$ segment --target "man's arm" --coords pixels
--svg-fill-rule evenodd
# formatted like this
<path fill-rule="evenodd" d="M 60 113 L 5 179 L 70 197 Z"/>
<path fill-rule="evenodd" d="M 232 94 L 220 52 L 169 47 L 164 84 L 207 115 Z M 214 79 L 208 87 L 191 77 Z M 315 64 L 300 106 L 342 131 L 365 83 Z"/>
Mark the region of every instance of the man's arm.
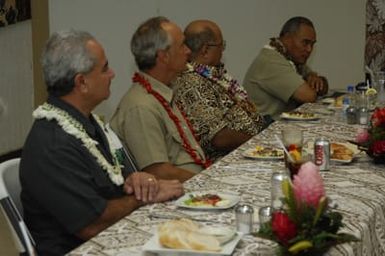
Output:
<path fill-rule="evenodd" d="M 93 222 L 76 233 L 78 237 L 84 240 L 87 240 L 93 237 L 122 218 L 130 213 L 145 203 L 136 200 L 134 196 L 124 196 L 118 199 L 109 200 L 105 209 L 101 215 Z"/>
<path fill-rule="evenodd" d="M 84 240 L 88 240 L 97 234 L 118 221 L 125 216 L 144 204 L 144 203 L 135 199 L 136 196 L 126 195 L 118 199 L 113 199 L 108 201 L 106 207 L 101 215 L 93 222 L 76 233 L 77 236 Z M 183 186 L 179 181 L 175 180 L 159 180 L 159 189 L 155 197 L 151 202 L 163 202 L 171 199 L 180 197 L 184 193 Z"/>
<path fill-rule="evenodd" d="M 217 149 L 226 151 L 230 151 L 238 147 L 245 142 L 249 140 L 252 136 L 248 134 L 237 131 L 227 128 L 223 128 L 223 129 L 216 133 L 216 134 L 211 141 L 212 145 Z"/>
<path fill-rule="evenodd" d="M 312 88 L 310 86 L 307 82 L 305 82 L 296 89 L 292 96 L 293 99 L 298 102 L 303 103 L 311 102 L 315 102 L 317 98 L 317 94 L 315 90 Z"/>
<path fill-rule="evenodd" d="M 314 72 L 310 72 L 307 76 L 306 78 L 306 82 L 308 83 L 310 87 L 316 91 L 317 95 L 319 95 L 321 96 L 327 93 L 328 91 L 328 82 L 326 78 L 322 76 L 318 76 L 318 74 Z"/>
<path fill-rule="evenodd" d="M 160 179 L 170 180 L 171 179 L 176 179 L 180 181 L 181 182 L 183 182 L 189 179 L 195 175 L 195 173 L 191 171 L 185 169 L 179 168 L 171 164 L 167 162 L 163 163 L 158 163 L 152 164 L 142 169 L 144 171 L 154 175 L 155 176 Z"/>

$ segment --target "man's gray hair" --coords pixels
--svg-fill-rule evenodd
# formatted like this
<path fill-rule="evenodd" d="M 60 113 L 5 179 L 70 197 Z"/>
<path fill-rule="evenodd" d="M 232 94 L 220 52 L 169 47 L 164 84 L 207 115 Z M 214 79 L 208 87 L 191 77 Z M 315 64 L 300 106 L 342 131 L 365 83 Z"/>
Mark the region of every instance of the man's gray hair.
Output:
<path fill-rule="evenodd" d="M 194 31 L 185 30 L 184 34 L 185 36 L 185 43 L 187 47 L 191 50 L 191 53 L 190 58 L 194 59 L 198 54 L 204 45 L 215 41 L 215 34 L 210 27 L 206 26 L 205 25 L 204 29 L 198 32 Z"/>
<path fill-rule="evenodd" d="M 91 71 L 95 65 L 97 60 L 90 51 L 86 47 L 87 42 L 91 40 L 95 40 L 93 36 L 89 32 L 74 30 L 67 30 L 59 31 L 51 35 L 46 44 L 42 54 L 41 60 L 43 71 L 48 93 L 51 95 L 59 97 L 67 94 L 73 90 L 75 75 L 79 73 L 87 73 Z"/>
<path fill-rule="evenodd" d="M 135 32 L 131 40 L 131 51 L 135 58 L 136 63 L 140 71 L 148 70 L 152 68 L 156 65 L 157 52 L 160 50 L 165 50 L 170 47 L 172 43 L 172 39 L 170 35 L 161 27 L 162 23 L 170 22 L 167 18 L 161 16 L 157 17 L 151 18 L 150 19 L 141 24 Z"/>
<path fill-rule="evenodd" d="M 294 33 L 298 31 L 301 24 L 304 24 L 313 28 L 314 30 L 314 27 L 312 21 L 305 17 L 297 16 L 298 17 L 293 17 L 286 21 L 282 28 L 279 36 L 281 37 L 285 35 L 290 33 Z"/>

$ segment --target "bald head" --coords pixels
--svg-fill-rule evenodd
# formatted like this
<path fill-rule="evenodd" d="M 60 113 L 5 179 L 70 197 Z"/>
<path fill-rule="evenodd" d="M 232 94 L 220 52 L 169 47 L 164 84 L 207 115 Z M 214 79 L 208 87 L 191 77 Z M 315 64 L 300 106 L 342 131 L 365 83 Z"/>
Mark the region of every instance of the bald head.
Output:
<path fill-rule="evenodd" d="M 209 62 L 204 64 L 217 65 L 222 55 L 223 47 L 223 39 L 221 30 L 217 24 L 209 20 L 196 20 L 187 25 L 184 32 L 185 36 L 185 44 L 189 47 L 191 51 L 190 60 L 196 61 L 201 58 L 203 53 L 204 54 L 210 51 L 217 51 L 216 57 L 214 54 L 210 54 L 209 59 L 204 60 Z M 216 49 L 208 49 L 210 48 L 218 48 Z"/>

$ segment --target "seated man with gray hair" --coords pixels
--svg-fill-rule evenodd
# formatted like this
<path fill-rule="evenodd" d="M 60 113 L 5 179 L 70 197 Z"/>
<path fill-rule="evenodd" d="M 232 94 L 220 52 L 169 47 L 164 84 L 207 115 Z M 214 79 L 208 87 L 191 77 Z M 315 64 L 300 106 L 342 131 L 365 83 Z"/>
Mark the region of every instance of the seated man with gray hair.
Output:
<path fill-rule="evenodd" d="M 183 195 L 183 187 L 178 180 L 158 180 L 153 175 L 143 172 L 137 172 L 133 160 L 124 154 L 117 155 L 116 149 L 120 149 L 121 145 L 115 134 L 91 111 L 110 95 L 110 84 L 115 75 L 109 64 L 103 48 L 99 42 L 87 32 L 70 30 L 54 33 L 47 42 L 42 57 L 43 70 L 49 96 L 47 102 L 37 108 L 33 114 L 35 120 L 24 146 L 20 167 L 20 177 L 22 189 L 21 196 L 26 224 L 36 242 L 38 255 L 63 255 L 146 203 L 165 201 Z"/>
<path fill-rule="evenodd" d="M 135 32 L 131 41 L 131 49 L 139 70 L 133 77 L 133 83 L 131 87 L 122 99 L 111 121 L 111 126 L 131 150 L 137 161 L 139 168 L 158 177 L 166 179 L 170 178 L 185 181 L 210 165 L 194 134 L 188 120 L 173 102 L 173 92 L 171 88 L 171 82 L 181 72 L 186 69 L 186 62 L 190 51 L 184 43 L 184 37 L 180 28 L 174 23 L 163 17 L 154 17 L 141 24 Z"/>

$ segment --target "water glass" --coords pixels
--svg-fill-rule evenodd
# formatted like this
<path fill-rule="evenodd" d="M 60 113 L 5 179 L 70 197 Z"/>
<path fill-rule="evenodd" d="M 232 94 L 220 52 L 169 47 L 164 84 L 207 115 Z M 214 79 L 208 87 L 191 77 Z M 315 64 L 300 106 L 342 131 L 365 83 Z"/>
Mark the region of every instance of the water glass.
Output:
<path fill-rule="evenodd" d="M 383 71 L 378 71 L 374 73 L 374 88 L 376 89 L 377 93 L 377 98 L 376 103 L 377 107 L 381 107 L 385 106 L 385 72 Z"/>
<path fill-rule="evenodd" d="M 273 210 L 277 210 L 282 208 L 283 204 L 282 199 L 284 196 L 282 189 L 282 181 L 283 181 L 289 178 L 287 171 L 285 169 L 281 170 L 274 170 L 271 179 L 271 206 Z"/>

